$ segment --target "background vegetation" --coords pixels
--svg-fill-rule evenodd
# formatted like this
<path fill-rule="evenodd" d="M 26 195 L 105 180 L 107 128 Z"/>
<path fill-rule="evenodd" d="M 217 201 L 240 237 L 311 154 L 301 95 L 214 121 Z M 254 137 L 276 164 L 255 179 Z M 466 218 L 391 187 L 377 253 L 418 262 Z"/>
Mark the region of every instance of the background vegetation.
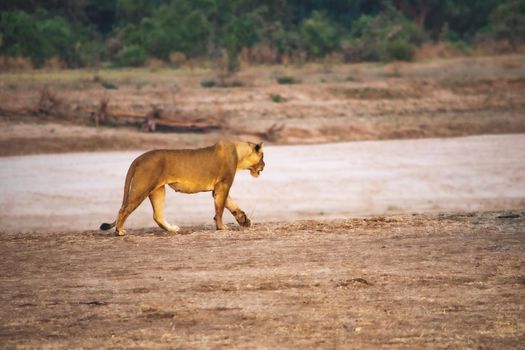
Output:
<path fill-rule="evenodd" d="M 336 56 L 344 62 L 372 61 L 413 60 L 417 47 L 427 42 L 443 42 L 460 49 L 495 42 L 498 50 L 516 50 L 525 40 L 525 0 L 330 0 L 74 0 L 7 0 L 0 3 L 0 51 L 2 67 L 25 66 L 89 67 L 108 66 L 140 66 L 150 61 L 178 66 L 188 60 L 205 59 L 221 63 L 231 72 L 239 68 L 239 59 L 255 63 L 277 63 L 300 62 Z"/>

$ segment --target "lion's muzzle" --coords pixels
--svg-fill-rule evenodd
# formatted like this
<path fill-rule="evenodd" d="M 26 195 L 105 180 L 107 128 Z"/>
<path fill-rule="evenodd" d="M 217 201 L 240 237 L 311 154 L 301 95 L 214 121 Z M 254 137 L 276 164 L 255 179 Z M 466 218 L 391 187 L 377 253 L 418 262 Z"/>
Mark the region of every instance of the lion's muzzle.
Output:
<path fill-rule="evenodd" d="M 249 168 L 251 175 L 255 177 L 258 177 L 264 169 L 265 165 L 265 163 L 262 157 L 261 157 L 260 161 L 256 164 L 253 167 Z"/>

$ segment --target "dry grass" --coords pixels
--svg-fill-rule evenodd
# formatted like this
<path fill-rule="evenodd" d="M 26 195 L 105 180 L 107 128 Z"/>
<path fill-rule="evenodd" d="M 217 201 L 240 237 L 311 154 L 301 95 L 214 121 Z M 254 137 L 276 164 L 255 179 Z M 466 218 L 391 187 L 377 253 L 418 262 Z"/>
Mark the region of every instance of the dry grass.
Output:
<path fill-rule="evenodd" d="M 430 60 L 451 58 L 464 57 L 468 53 L 465 49 L 461 49 L 448 42 L 441 42 L 437 43 L 425 43 L 420 46 L 416 51 L 415 55 L 416 59 L 421 61 Z"/>
<path fill-rule="evenodd" d="M 44 64 L 44 69 L 46 70 L 53 71 L 57 71 L 63 69 L 65 66 L 63 62 L 61 61 L 59 57 L 55 56 L 53 56 L 45 61 Z"/>
<path fill-rule="evenodd" d="M 7 347 L 99 348 L 105 347 L 176 348 L 341 348 L 413 348 L 428 347 L 451 348 L 518 348 L 525 342 L 525 321 L 521 304 L 525 297 L 524 212 L 504 213 L 484 213 L 377 217 L 324 222 L 310 221 L 259 224 L 251 229 L 216 232 L 207 227 L 185 227 L 180 235 L 166 235 L 157 229 L 135 230 L 122 239 L 97 232 L 67 232 L 47 234 L 2 234 L 0 248 L 4 263 L 0 265 L 1 307 L 0 341 Z"/>
<path fill-rule="evenodd" d="M 250 66 L 234 76 L 217 75 L 217 70 L 156 67 L 152 69 L 41 71 L 2 74 L 0 94 L 0 113 L 7 124 L 19 121 L 40 123 L 45 121 L 89 126 L 97 124 L 93 115 L 99 107 L 99 101 L 108 100 L 108 113 L 131 116 L 127 124 L 142 125 L 144 116 L 155 106 L 165 111 L 176 111 L 177 115 L 201 118 L 219 116 L 225 121 L 222 130 L 205 136 L 215 139 L 226 136 L 243 137 L 247 135 L 260 135 L 273 125 L 284 125 L 284 129 L 273 142 L 284 144 L 395 138 L 431 137 L 470 135 L 485 133 L 525 133 L 525 104 L 523 97 L 525 66 L 522 54 L 511 56 L 459 58 L 422 63 L 360 64 L 354 65 L 324 64 L 307 64 L 300 66 Z M 60 98 L 62 109 L 43 115 L 39 111 L 39 96 L 46 85 Z M 301 84 L 278 84 L 279 77 L 292 77 Z M 23 136 L 12 134 L 0 139 L 9 147 L 10 141 Z M 276 103 L 269 96 L 284 96 L 287 103 Z M 203 88 L 202 83 L 214 81 L 214 88 Z M 107 118 L 107 124 L 122 125 L 117 121 Z M 70 145 L 69 140 L 61 147 L 67 151 Z M 59 142 L 60 134 L 48 136 Z M 108 89 L 106 82 L 119 89 Z M 121 149 L 132 147 L 124 142 Z M 13 155 L 16 149 L 5 151 Z M 45 148 L 35 147 L 46 153 Z"/>
<path fill-rule="evenodd" d="M 33 66 L 31 60 L 23 57 L 14 57 L 0 56 L 0 71 L 8 71 L 23 72 L 27 73 L 27 72 L 32 70 Z"/>

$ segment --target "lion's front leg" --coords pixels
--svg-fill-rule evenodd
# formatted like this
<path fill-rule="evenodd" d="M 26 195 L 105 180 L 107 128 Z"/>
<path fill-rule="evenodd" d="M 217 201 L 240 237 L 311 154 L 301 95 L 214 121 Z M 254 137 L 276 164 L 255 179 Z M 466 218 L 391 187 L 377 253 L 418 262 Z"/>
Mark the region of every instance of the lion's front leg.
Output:
<path fill-rule="evenodd" d="M 250 227 L 251 225 L 251 221 L 247 216 L 245 212 L 241 210 L 237 203 L 229 196 L 228 196 L 226 200 L 225 206 L 232 214 L 235 218 L 239 225 L 245 227 Z"/>
<path fill-rule="evenodd" d="M 215 208 L 215 215 L 214 219 L 216 223 L 217 230 L 226 230 L 227 228 L 223 223 L 222 219 L 225 206 L 228 195 L 231 185 L 226 183 L 220 183 L 215 186 L 213 193 Z"/>

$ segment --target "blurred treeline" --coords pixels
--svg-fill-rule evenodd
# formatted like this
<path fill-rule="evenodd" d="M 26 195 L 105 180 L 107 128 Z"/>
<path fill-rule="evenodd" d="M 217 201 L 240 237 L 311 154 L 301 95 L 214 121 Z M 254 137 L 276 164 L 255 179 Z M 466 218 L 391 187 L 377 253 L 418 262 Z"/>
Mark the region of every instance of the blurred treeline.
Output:
<path fill-rule="evenodd" d="M 460 49 L 491 42 L 500 42 L 507 50 L 514 50 L 525 41 L 525 0 L 248 0 L 2 0 L 0 4 L 0 53 L 4 64 L 25 58 L 34 68 L 53 63 L 62 67 L 103 66 L 141 66 L 150 58 L 177 66 L 188 60 L 201 60 L 223 61 L 230 72 L 238 69 L 239 59 L 257 63 L 282 63 L 313 60 L 335 55 L 343 62 L 372 61 L 411 60 L 422 43 L 447 43 Z"/>

